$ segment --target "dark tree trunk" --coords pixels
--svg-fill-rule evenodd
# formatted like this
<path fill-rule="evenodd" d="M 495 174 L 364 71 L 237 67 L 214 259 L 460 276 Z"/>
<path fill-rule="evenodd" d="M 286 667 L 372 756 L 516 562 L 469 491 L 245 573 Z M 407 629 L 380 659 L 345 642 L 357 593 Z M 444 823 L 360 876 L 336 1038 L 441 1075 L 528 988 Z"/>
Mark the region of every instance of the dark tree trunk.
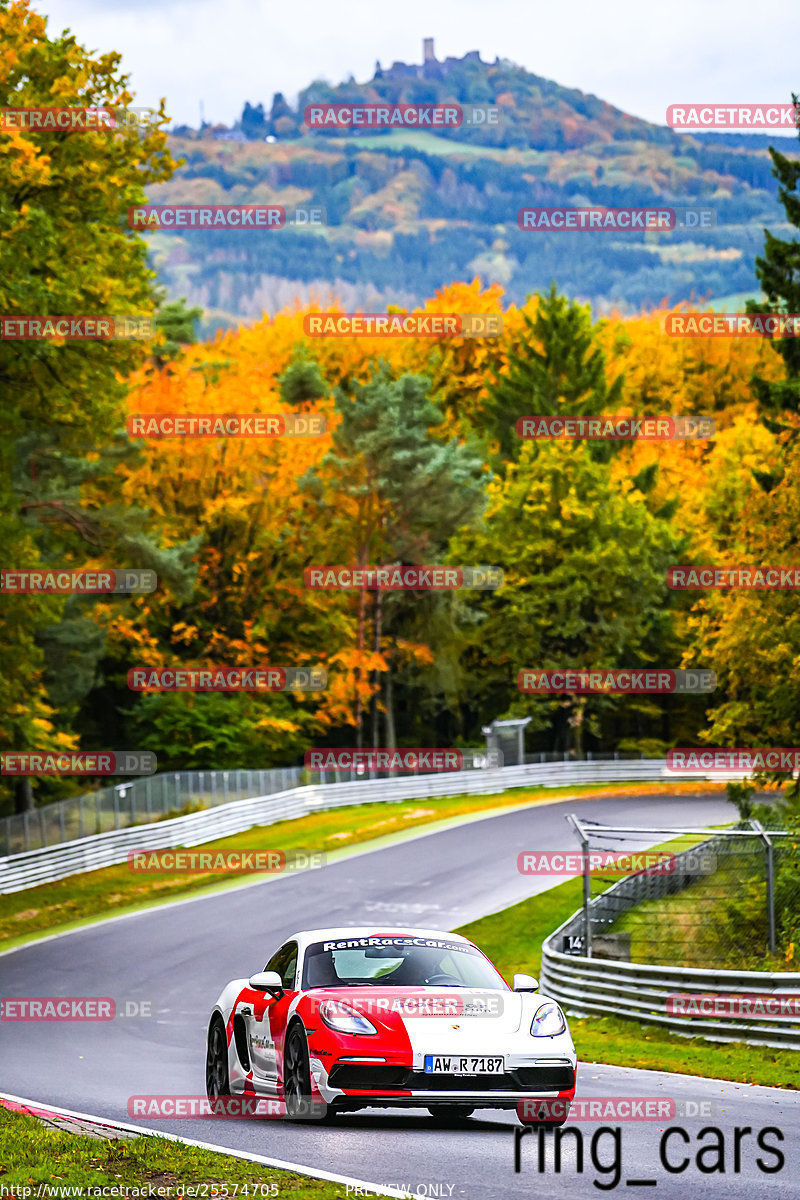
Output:
<path fill-rule="evenodd" d="M 24 776 L 18 778 L 15 783 L 15 812 L 19 814 L 29 811 L 33 811 L 35 808 L 34 794 L 30 777 Z"/>

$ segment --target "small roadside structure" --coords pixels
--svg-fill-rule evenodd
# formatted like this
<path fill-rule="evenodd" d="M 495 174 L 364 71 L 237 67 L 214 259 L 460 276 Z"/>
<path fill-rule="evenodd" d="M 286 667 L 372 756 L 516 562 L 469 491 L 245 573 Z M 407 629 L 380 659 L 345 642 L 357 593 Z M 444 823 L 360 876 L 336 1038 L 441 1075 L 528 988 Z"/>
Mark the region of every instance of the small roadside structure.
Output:
<path fill-rule="evenodd" d="M 500 720 L 495 718 L 489 725 L 482 728 L 482 732 L 486 738 L 487 752 L 499 751 L 501 755 L 500 761 L 506 766 L 521 765 L 525 764 L 524 734 L 525 728 L 532 718 L 526 717 Z"/>

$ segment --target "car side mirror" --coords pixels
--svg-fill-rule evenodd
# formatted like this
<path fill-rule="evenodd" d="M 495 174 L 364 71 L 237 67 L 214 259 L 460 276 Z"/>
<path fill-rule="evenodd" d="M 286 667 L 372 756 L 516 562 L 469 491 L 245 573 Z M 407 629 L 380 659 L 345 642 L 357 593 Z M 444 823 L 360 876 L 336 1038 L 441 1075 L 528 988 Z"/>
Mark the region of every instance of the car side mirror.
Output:
<path fill-rule="evenodd" d="M 268 992 L 278 1001 L 285 993 L 280 975 L 274 971 L 264 971 L 252 975 L 248 981 L 250 988 L 257 991 Z"/>
<path fill-rule="evenodd" d="M 539 987 L 538 980 L 534 977 L 527 974 L 515 973 L 513 977 L 513 990 L 516 992 L 524 992 L 537 991 Z"/>

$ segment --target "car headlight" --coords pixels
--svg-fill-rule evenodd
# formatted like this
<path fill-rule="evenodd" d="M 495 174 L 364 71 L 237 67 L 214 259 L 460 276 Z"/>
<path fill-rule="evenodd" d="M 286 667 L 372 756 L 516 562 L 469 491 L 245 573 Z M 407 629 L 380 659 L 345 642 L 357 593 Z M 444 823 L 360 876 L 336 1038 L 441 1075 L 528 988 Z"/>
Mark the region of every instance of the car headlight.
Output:
<path fill-rule="evenodd" d="M 319 1013 L 324 1023 L 333 1030 L 349 1034 L 368 1035 L 373 1035 L 377 1033 L 375 1026 L 363 1015 L 341 1002 L 328 1000 L 322 1002 L 319 1007 Z"/>
<path fill-rule="evenodd" d="M 546 1002 L 538 1008 L 533 1018 L 530 1030 L 532 1036 L 554 1036 L 564 1032 L 566 1028 L 566 1022 L 562 1012 L 558 1005 L 553 1002 Z"/>

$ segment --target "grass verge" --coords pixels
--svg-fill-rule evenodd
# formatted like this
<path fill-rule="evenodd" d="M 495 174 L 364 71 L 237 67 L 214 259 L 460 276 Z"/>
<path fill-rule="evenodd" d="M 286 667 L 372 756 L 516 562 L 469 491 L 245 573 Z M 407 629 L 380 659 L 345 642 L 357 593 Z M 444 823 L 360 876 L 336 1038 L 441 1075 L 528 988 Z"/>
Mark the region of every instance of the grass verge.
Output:
<path fill-rule="evenodd" d="M 50 1128 L 31 1115 L 0 1108 L 0 1184 L 8 1195 L 25 1198 L 24 1188 L 33 1188 L 27 1195 L 35 1197 L 40 1186 L 43 1200 L 87 1200 L 87 1196 L 69 1188 L 116 1188 L 105 1196 L 132 1197 L 154 1195 L 167 1200 L 206 1200 L 210 1197 L 279 1197 L 283 1200 L 312 1197 L 316 1200 L 333 1200 L 343 1195 L 343 1185 L 257 1164 L 151 1136 L 108 1140 Z"/>
<path fill-rule="evenodd" d="M 296 819 L 259 827 L 195 848 L 227 850 L 311 850 L 325 854 L 440 821 L 456 819 L 507 808 L 624 793 L 648 794 L 662 792 L 667 786 L 671 792 L 720 791 L 720 785 L 670 784 L 583 785 L 577 787 L 520 789 L 487 796 L 461 796 L 356 805 L 308 814 Z M 145 874 L 132 872 L 126 863 L 0 896 L 0 947 L 6 949 L 45 934 L 62 931 L 84 921 L 121 914 L 200 891 L 242 881 L 241 873 L 233 882 L 218 874 Z"/>
<path fill-rule="evenodd" d="M 800 1089 L 800 1056 L 786 1051 L 741 1043 L 715 1043 L 699 1037 L 683 1037 L 660 1027 L 615 1017 L 569 1019 L 579 1061 L 672 1072 L 744 1083 Z M 540 973 L 542 941 L 576 911 L 582 904 L 582 879 L 572 879 L 548 891 L 493 915 L 461 927 L 458 931 L 477 943 L 508 980 L 515 972 Z"/>

